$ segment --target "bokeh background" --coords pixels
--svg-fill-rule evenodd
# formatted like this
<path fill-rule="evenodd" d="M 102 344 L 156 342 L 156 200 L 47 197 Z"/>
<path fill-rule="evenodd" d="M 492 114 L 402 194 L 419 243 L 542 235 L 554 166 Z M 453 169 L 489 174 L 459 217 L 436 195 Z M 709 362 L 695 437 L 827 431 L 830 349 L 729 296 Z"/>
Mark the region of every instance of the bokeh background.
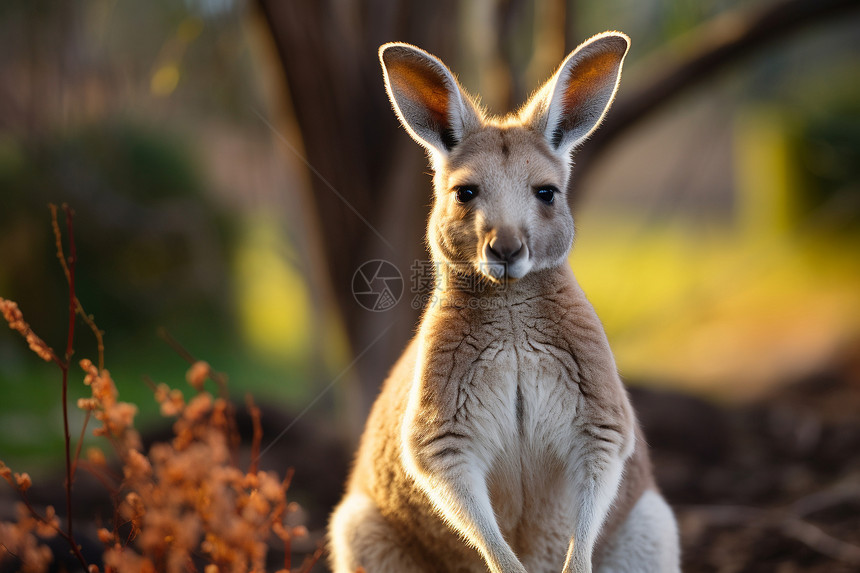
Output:
<path fill-rule="evenodd" d="M 334 499 L 379 382 L 410 336 L 418 314 L 409 288 L 413 262 L 427 259 L 421 240 L 431 190 L 426 158 L 397 123 L 385 97 L 375 49 L 388 40 L 410 41 L 441 57 L 492 112 L 504 113 L 520 104 L 582 39 L 608 29 L 622 30 L 633 38 L 617 101 L 603 129 L 576 155 L 572 202 L 578 227 L 571 264 L 601 317 L 652 444 L 662 485 L 682 517 L 688 571 L 853 571 L 859 566 L 860 498 L 860 230 L 860 4 L 842 0 L 630 0 L 334 1 L 157 0 L 152 2 L 12 0 L 0 4 L 0 296 L 18 301 L 30 325 L 54 348 L 64 347 L 68 294 L 51 232 L 48 203 L 68 203 L 75 211 L 79 299 L 105 333 L 107 362 L 123 398 L 139 404 L 139 426 L 156 436 L 166 425 L 143 377 L 180 385 L 186 363 L 164 342 L 164 331 L 230 377 L 230 389 L 239 397 L 250 391 L 265 406 L 268 438 L 295 423 L 266 456 L 272 468 L 297 467 L 297 486 L 317 534 Z M 0 459 L 50 481 L 62 463 L 62 419 L 57 372 L 30 354 L 15 333 L 0 328 Z M 403 274 L 407 292 L 393 309 L 371 313 L 353 298 L 352 277 L 362 262 L 390 260 Z M 80 328 L 77 356 L 94 356 L 96 343 Z M 811 496 L 824 503 L 790 513 Z M 85 394 L 73 383 L 71 399 Z"/>

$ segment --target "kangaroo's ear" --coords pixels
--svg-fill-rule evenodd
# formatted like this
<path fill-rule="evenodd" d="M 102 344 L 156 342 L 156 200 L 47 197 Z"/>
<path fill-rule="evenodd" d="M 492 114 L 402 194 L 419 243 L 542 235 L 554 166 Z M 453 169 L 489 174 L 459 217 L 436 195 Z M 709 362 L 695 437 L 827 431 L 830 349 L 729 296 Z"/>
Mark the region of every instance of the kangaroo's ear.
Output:
<path fill-rule="evenodd" d="M 524 107 L 521 116 L 524 121 L 543 133 L 554 149 L 566 155 L 592 133 L 600 123 L 613 100 L 619 83 L 623 60 L 629 48 L 629 37 L 619 32 L 605 32 L 589 39 L 576 48 L 563 62 L 558 70 Z"/>
<path fill-rule="evenodd" d="M 462 90 L 453 75 L 439 59 L 416 47 L 401 43 L 389 43 L 382 46 L 379 51 L 387 92 L 400 121 L 414 139 L 432 152 L 446 155 L 463 139 L 466 134 L 480 125 L 479 115 L 469 98 Z"/>

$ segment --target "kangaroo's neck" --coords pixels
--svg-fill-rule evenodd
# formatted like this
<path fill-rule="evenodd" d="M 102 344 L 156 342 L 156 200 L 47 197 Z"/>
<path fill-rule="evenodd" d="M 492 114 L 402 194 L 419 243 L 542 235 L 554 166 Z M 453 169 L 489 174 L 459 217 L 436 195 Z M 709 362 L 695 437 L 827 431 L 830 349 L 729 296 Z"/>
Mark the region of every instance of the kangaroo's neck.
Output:
<path fill-rule="evenodd" d="M 435 301 L 451 307 L 473 308 L 478 307 L 494 308 L 514 306 L 546 296 L 552 296 L 564 291 L 579 291 L 578 285 L 569 265 L 566 261 L 560 265 L 532 272 L 518 280 L 501 283 L 493 283 L 477 274 L 464 274 L 457 271 L 458 267 L 444 264 L 436 265 L 437 275 L 435 295 L 430 302 L 431 307 Z"/>

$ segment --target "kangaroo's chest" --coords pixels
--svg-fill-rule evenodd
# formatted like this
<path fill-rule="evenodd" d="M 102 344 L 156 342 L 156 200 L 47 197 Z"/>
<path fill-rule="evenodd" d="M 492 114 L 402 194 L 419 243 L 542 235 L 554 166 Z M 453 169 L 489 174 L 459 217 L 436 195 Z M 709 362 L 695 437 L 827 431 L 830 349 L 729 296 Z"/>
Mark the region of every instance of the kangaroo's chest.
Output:
<path fill-rule="evenodd" d="M 464 381 L 469 390 L 475 393 L 474 406 L 483 410 L 499 423 L 498 430 L 507 452 L 517 451 L 521 445 L 528 452 L 549 450 L 563 456 L 567 453 L 571 424 L 576 416 L 578 402 L 580 398 L 577 359 L 565 344 L 541 331 L 519 328 L 499 332 L 470 367 L 471 371 Z"/>
<path fill-rule="evenodd" d="M 487 394 L 477 402 L 488 408 L 489 418 L 496 426 L 492 434 L 500 436 L 489 461 L 488 483 L 495 515 L 507 539 L 519 550 L 525 550 L 529 540 L 535 538 L 535 529 L 558 528 L 558 532 L 547 530 L 541 534 L 551 536 L 557 533 L 562 540 L 571 526 L 570 520 L 574 514 L 567 502 L 571 497 L 569 466 L 573 458 L 576 417 L 581 397 L 576 380 L 577 375 L 575 358 L 558 345 L 542 342 L 538 337 L 522 336 L 500 337 L 494 344 L 491 359 L 481 361 L 475 365 Z"/>

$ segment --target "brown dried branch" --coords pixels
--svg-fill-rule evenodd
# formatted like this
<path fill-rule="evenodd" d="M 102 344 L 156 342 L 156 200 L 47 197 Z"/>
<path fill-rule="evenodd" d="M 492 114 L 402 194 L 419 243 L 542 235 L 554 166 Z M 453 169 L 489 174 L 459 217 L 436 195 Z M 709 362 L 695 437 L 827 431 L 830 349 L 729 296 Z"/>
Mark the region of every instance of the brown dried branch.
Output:
<path fill-rule="evenodd" d="M 104 368 L 104 345 L 103 336 L 104 332 L 98 328 L 94 321 L 94 316 L 86 313 L 79 299 L 75 296 L 74 298 L 76 311 L 82 318 L 91 330 L 96 338 L 100 371 Z M 55 244 L 57 248 L 56 256 L 60 262 L 67 280 L 71 279 L 69 266 L 66 261 L 62 244 L 62 237 L 57 218 L 57 206 L 51 203 L 49 206 L 52 216 L 52 227 L 55 238 Z M 62 208 L 66 209 L 65 204 Z"/>
<path fill-rule="evenodd" d="M 81 427 L 81 430 L 73 458 L 71 474 L 72 479 L 74 479 L 80 456 L 85 436 L 87 426 L 91 417 L 91 410 L 86 410 L 85 417 Z"/>
<path fill-rule="evenodd" d="M 68 357 L 72 354 L 67 345 L 66 360 L 60 360 L 52 350 L 34 333 L 23 319 L 23 315 L 15 302 L 0 298 L 0 309 L 11 328 L 22 334 L 28 342 L 31 349 L 46 361 L 53 361 L 62 371 L 62 396 L 64 420 L 64 434 L 66 469 L 66 495 L 67 529 L 65 533 L 51 522 L 46 521 L 32 506 L 26 496 L 26 491 L 29 487 L 29 476 L 22 474 L 27 479 L 14 481 L 4 472 L 4 476 L 20 495 L 27 509 L 35 519 L 54 528 L 70 545 L 73 552 L 86 570 L 89 566 L 80 551 L 77 543 L 74 538 L 71 498 L 72 468 L 70 451 L 71 445 L 68 423 L 67 390 L 68 384 Z M 72 309 L 68 344 L 72 345 L 74 329 L 74 304 L 70 303 Z M 70 280 L 70 297 L 74 298 L 74 283 Z M 73 277 L 74 268 L 72 264 L 69 275 Z M 71 226 L 70 215 L 67 211 Z"/>
<path fill-rule="evenodd" d="M 32 483 L 30 477 L 26 472 L 20 474 L 16 473 L 13 475 L 11 470 L 0 460 L 0 477 L 3 477 L 15 490 L 21 499 L 24 506 L 32 517 L 40 523 L 54 531 L 70 545 L 72 552 L 81 563 L 86 571 L 88 564 L 83 556 L 77 543 L 71 534 L 62 530 L 57 519 L 54 515 L 54 510 L 52 506 L 48 506 L 48 511 L 51 518 L 44 516 L 37 511 L 30 501 L 27 492 Z"/>
<path fill-rule="evenodd" d="M 234 466 L 237 459 L 237 453 L 241 440 L 235 417 L 235 408 L 233 404 L 229 399 L 229 395 L 227 387 L 228 378 L 226 374 L 216 371 L 210 367 L 204 362 L 199 360 L 168 332 L 166 328 L 160 326 L 157 331 L 159 337 L 163 339 L 176 353 L 193 367 L 198 364 L 206 364 L 207 368 L 206 372 L 206 376 L 217 385 L 219 392 L 219 397 L 225 400 L 227 404 L 227 414 L 226 418 L 228 426 L 228 434 Z"/>
<path fill-rule="evenodd" d="M 74 541 L 73 524 L 72 497 L 71 491 L 72 487 L 71 438 L 69 429 L 68 410 L 68 380 L 69 362 L 74 350 L 75 317 L 77 311 L 75 289 L 76 250 L 74 239 L 71 209 L 64 203 L 63 208 L 66 218 L 70 254 L 68 258 L 68 265 L 63 267 L 67 272 L 67 280 L 69 288 L 69 318 L 67 342 L 64 362 L 61 366 L 62 374 L 62 398 L 66 480 L 65 486 L 66 492 L 67 532 L 70 539 Z M 55 217 L 56 211 L 54 207 L 51 214 Z"/>
<path fill-rule="evenodd" d="M 735 505 L 687 506 L 678 510 L 694 515 L 712 526 L 721 527 L 744 524 L 773 529 L 786 536 L 802 543 L 814 551 L 838 561 L 854 566 L 860 567 L 860 547 L 834 537 L 801 517 L 806 514 L 840 505 L 851 499 L 860 500 L 860 487 L 838 487 L 810 494 L 783 508 L 763 508 Z"/>
<path fill-rule="evenodd" d="M 261 421 L 261 413 L 260 408 L 256 406 L 250 393 L 246 394 L 246 403 L 249 414 L 251 416 L 253 427 L 253 432 L 251 452 L 251 459 L 250 466 L 248 470 L 248 474 L 256 474 L 258 470 L 261 443 L 263 436 L 263 431 Z"/>
<path fill-rule="evenodd" d="M 850 501 L 860 501 L 860 485 L 853 483 L 838 484 L 831 488 L 812 493 L 799 499 L 792 504 L 790 509 L 794 514 L 802 517 L 809 514 L 843 504 Z"/>
<path fill-rule="evenodd" d="M 799 518 L 794 517 L 782 522 L 780 529 L 783 534 L 803 543 L 814 550 L 835 560 L 858 567 L 860 567 L 860 547 L 851 544 L 829 535 L 818 527 Z"/>
<path fill-rule="evenodd" d="M 158 331 L 158 336 L 164 340 L 180 357 L 193 366 L 196 364 L 204 364 L 209 365 L 203 361 L 199 360 L 178 341 L 163 327 L 159 327 Z M 227 399 L 229 397 L 227 393 L 227 384 L 228 378 L 226 374 L 214 370 L 209 367 L 205 373 L 206 377 L 212 381 L 218 386 L 219 392 L 219 397 Z"/>
<path fill-rule="evenodd" d="M 26 340 L 31 350 L 44 360 L 49 362 L 53 362 L 62 368 L 62 362 L 48 345 L 39 337 L 34 333 L 27 322 L 23 320 L 23 315 L 16 302 L 0 297 L 0 311 L 12 330 L 19 332 Z"/>
<path fill-rule="evenodd" d="M 157 331 L 158 336 L 164 340 L 180 357 L 190 364 L 193 365 L 197 360 L 194 356 L 163 327 L 159 327 Z"/>
<path fill-rule="evenodd" d="M 121 481 L 120 477 L 106 469 L 100 468 L 97 465 L 87 461 L 82 461 L 78 463 L 78 467 L 87 472 L 102 485 L 111 497 L 114 498 L 118 495 L 119 490 L 116 484 Z"/>
<path fill-rule="evenodd" d="M 325 552 L 326 550 L 323 542 L 320 542 L 315 552 L 311 556 L 306 557 L 299 569 L 299 573 L 308 573 L 319 560 Z"/>

